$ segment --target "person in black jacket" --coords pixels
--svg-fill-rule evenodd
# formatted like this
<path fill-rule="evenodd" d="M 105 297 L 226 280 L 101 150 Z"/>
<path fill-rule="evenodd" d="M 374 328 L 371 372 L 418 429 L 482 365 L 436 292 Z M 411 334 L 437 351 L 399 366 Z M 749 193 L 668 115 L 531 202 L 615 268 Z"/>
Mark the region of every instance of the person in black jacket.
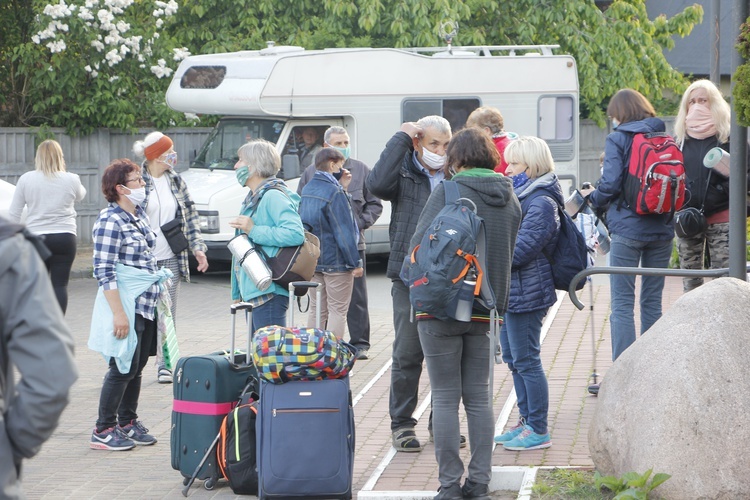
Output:
<path fill-rule="evenodd" d="M 408 289 L 399 278 L 400 270 L 422 210 L 433 189 L 444 179 L 445 151 L 451 137 L 450 123 L 443 117 L 433 115 L 422 118 L 417 123 L 406 122 L 388 142 L 379 159 L 367 178 L 366 185 L 370 192 L 381 199 L 392 202 L 392 214 L 389 228 L 390 252 L 386 274 L 392 281 L 392 295 L 395 339 L 393 344 L 391 384 L 389 406 L 393 444 L 397 451 L 416 452 L 423 448 L 415 433 L 416 420 L 412 416 L 418 401 L 418 389 L 424 356 L 419 340 L 416 323 L 412 322 Z"/>
<path fill-rule="evenodd" d="M 683 94 L 674 127 L 675 138 L 683 153 L 689 195 L 685 207 L 701 208 L 706 218 L 707 226 L 704 232 L 687 237 L 678 237 L 677 241 L 681 269 L 703 269 L 707 253 L 711 269 L 725 268 L 729 266 L 729 179 L 715 171 L 704 167 L 703 160 L 709 150 L 718 146 L 729 153 L 730 117 L 730 106 L 724 99 L 719 89 L 709 80 L 699 80 L 692 83 Z M 683 278 L 683 291 L 688 292 L 703 284 L 703 278 Z"/>

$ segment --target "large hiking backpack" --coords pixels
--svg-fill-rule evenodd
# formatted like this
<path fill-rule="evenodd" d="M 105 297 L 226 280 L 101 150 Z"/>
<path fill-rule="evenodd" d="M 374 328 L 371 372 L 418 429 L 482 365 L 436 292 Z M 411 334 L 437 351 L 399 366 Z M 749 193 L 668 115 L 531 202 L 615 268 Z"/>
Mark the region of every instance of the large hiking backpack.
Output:
<path fill-rule="evenodd" d="M 253 402 L 251 398 L 243 396 L 243 401 L 225 416 L 220 428 L 220 437 L 217 443 L 217 461 L 223 477 L 228 480 L 233 493 L 240 495 L 258 495 L 258 480 L 256 442 L 256 431 L 257 402 Z"/>
<path fill-rule="evenodd" d="M 485 229 L 483 219 L 476 214 L 476 206 L 471 200 L 459 197 L 458 185 L 453 181 L 443 181 L 445 193 L 445 205 L 435 217 L 425 232 L 419 244 L 405 257 L 400 276 L 410 292 L 410 301 L 414 310 L 427 313 L 440 320 L 460 319 L 457 314 L 460 292 L 466 278 L 473 280 L 475 274 L 474 299 L 489 311 L 495 307 L 495 298 L 489 283 L 484 274 L 486 268 Z"/>
<path fill-rule="evenodd" d="M 682 152 L 672 138 L 667 133 L 635 133 L 633 139 L 628 167 L 622 192 L 625 203 L 639 215 L 658 214 L 673 214 L 683 206 L 685 200 L 686 178 Z"/>
<path fill-rule="evenodd" d="M 559 202 L 555 200 L 560 220 L 560 229 L 558 239 L 554 249 L 551 253 L 545 250 L 541 251 L 550 263 L 555 289 L 568 291 L 574 276 L 588 267 L 591 263 L 589 256 L 589 250 L 584 235 Z M 584 286 L 587 280 L 583 279 L 577 282 L 575 289 L 580 291 Z M 546 195 L 543 191 L 534 197 Z"/>

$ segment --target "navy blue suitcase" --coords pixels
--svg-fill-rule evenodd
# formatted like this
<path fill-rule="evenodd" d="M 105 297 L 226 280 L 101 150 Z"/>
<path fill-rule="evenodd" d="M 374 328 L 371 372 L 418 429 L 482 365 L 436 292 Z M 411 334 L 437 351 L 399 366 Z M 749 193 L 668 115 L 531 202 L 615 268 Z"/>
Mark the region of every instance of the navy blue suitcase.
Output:
<path fill-rule="evenodd" d="M 259 478 L 259 499 L 279 497 L 333 498 L 352 499 L 352 492 L 355 433 L 353 409 L 348 377 L 340 379 L 330 379 L 314 381 L 294 381 L 276 385 L 261 380 L 260 406 L 256 422 L 256 436 Z"/>
<path fill-rule="evenodd" d="M 352 498 L 353 469 L 355 442 L 355 431 L 353 407 L 348 375 L 344 378 L 312 381 L 294 381 L 281 384 L 273 384 L 260 380 L 260 404 L 256 422 L 256 442 L 259 483 L 258 499 L 285 497 L 326 498 L 338 497 L 347 500 Z M 288 326 L 294 326 L 294 288 L 302 286 L 316 289 L 317 304 L 321 304 L 321 289 L 316 282 L 293 282 L 289 286 Z M 321 317 L 319 307 L 316 312 L 316 327 L 320 328 Z"/>
<path fill-rule="evenodd" d="M 204 487 L 209 490 L 214 487 L 220 475 L 215 453 L 208 454 L 208 458 L 201 463 L 203 458 L 215 444 L 223 418 L 235 407 L 245 387 L 252 392 L 257 391 L 257 372 L 252 362 L 248 366 L 245 353 L 235 355 L 234 330 L 237 310 L 251 310 L 250 304 L 240 303 L 231 305 L 232 323 L 232 338 L 230 352 L 219 352 L 202 356 L 183 357 L 178 362 L 174 372 L 173 389 L 174 394 L 171 434 L 171 465 L 183 475 L 187 484 L 196 478 L 205 480 Z M 248 347 L 251 332 L 248 325 Z"/>

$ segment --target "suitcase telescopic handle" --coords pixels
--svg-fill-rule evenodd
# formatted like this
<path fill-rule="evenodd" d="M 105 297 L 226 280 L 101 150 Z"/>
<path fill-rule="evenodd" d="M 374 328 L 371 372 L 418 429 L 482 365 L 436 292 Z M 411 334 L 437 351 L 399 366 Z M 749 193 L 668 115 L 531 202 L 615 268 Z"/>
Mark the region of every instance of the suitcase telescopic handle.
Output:
<path fill-rule="evenodd" d="M 232 320 L 231 323 L 231 329 L 230 352 L 229 358 L 232 364 L 235 365 L 236 326 L 236 311 L 241 310 L 252 311 L 253 305 L 247 302 L 238 302 L 230 305 L 230 311 Z M 249 365 L 252 331 L 252 322 L 251 318 L 247 318 L 248 322 L 248 330 L 246 342 L 246 361 Z"/>
<path fill-rule="evenodd" d="M 239 303 L 234 303 L 230 305 L 230 314 L 235 315 L 238 310 L 243 310 L 252 309 L 252 304 L 247 302 L 237 302 Z"/>
<path fill-rule="evenodd" d="M 296 282 L 291 282 L 289 285 L 289 291 L 292 291 L 292 293 L 295 288 L 304 287 L 313 288 L 317 288 L 321 284 L 317 282 L 307 281 L 294 281 Z"/>

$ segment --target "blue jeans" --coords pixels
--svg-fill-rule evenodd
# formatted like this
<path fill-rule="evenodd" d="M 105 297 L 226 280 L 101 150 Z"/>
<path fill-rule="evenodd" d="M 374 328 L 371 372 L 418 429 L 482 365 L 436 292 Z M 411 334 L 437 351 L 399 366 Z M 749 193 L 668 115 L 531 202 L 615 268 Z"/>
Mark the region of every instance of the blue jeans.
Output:
<path fill-rule="evenodd" d="M 442 487 L 449 487 L 454 484 L 459 484 L 464 471 L 464 466 L 459 453 L 460 442 L 459 403 L 463 400 L 468 422 L 471 457 L 468 467 L 468 479 L 479 484 L 489 484 L 491 475 L 492 439 L 494 428 L 493 412 L 489 400 L 489 369 L 490 349 L 486 323 L 465 323 L 453 321 L 425 320 L 418 322 L 419 339 L 423 348 L 432 391 L 433 432 L 435 445 L 435 454 L 439 467 L 439 480 Z"/>
<path fill-rule="evenodd" d="M 137 411 L 141 386 L 142 373 L 155 342 L 157 328 L 155 320 L 147 320 L 136 312 L 134 329 L 138 340 L 131 364 L 129 372 L 124 374 L 119 371 L 114 357 L 109 360 L 109 370 L 105 375 L 99 403 L 98 418 L 96 425 L 97 433 L 119 424 L 123 426 L 138 418 Z"/>
<path fill-rule="evenodd" d="M 634 315 L 635 289 L 635 275 L 610 275 L 611 311 L 610 322 L 612 349 L 612 359 L 616 360 L 636 339 Z M 635 240 L 618 235 L 611 235 L 610 265 L 614 267 L 639 267 L 668 268 L 673 245 L 672 240 L 653 241 L 649 242 Z M 641 334 L 647 331 L 662 315 L 662 295 L 664 284 L 664 276 L 642 276 L 640 296 Z"/>
<path fill-rule="evenodd" d="M 548 383 L 542 365 L 540 355 L 540 341 L 542 324 L 548 308 L 524 313 L 506 312 L 500 336 L 503 361 L 507 363 L 512 374 L 515 388 L 520 415 L 537 434 L 547 434 L 549 398 Z"/>
<path fill-rule="evenodd" d="M 286 326 L 286 317 L 289 301 L 288 296 L 278 295 L 274 295 L 272 299 L 257 307 L 252 309 L 252 327 L 253 333 L 260 328 L 272 325 Z"/>

